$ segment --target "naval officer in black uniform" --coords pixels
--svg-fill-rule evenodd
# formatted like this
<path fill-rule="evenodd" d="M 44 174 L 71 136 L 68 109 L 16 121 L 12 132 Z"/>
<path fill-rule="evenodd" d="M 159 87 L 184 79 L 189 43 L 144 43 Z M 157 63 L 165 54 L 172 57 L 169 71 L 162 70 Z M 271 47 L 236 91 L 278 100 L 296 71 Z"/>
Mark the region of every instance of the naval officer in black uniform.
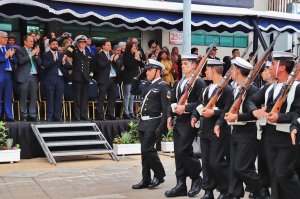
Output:
<path fill-rule="evenodd" d="M 157 139 L 161 138 L 161 133 L 167 129 L 166 123 L 167 121 L 167 108 L 170 104 L 169 99 L 171 96 L 168 85 L 161 79 L 162 70 L 164 66 L 159 62 L 150 58 L 145 68 L 141 74 L 134 78 L 131 88 L 131 95 L 141 95 L 143 99 L 141 110 L 141 117 L 138 128 L 141 144 L 142 168 L 143 166 L 142 173 L 143 178 L 141 182 L 137 184 L 132 186 L 133 189 L 152 188 L 156 187 L 160 184 L 164 182 L 165 171 L 154 146 Z M 148 82 L 143 86 L 141 86 L 141 81 L 146 75 Z M 151 182 L 151 175 L 150 170 L 154 171 L 154 176 Z"/>
<path fill-rule="evenodd" d="M 227 190 L 228 186 L 229 164 L 228 158 L 226 154 L 229 148 L 230 135 L 231 131 L 230 127 L 224 119 L 225 114 L 230 108 L 233 101 L 232 89 L 230 85 L 226 85 L 222 91 L 221 95 L 220 95 L 216 104 L 213 109 L 207 109 L 206 106 L 214 95 L 217 89 L 219 89 L 218 85 L 222 80 L 223 66 L 223 62 L 213 59 L 207 59 L 206 70 L 206 79 L 213 82 L 208 86 L 207 86 L 200 97 L 200 104 L 193 112 L 191 124 L 194 128 L 196 121 L 200 119 L 200 113 L 203 117 L 200 137 L 201 155 L 203 171 L 203 178 L 202 187 L 205 191 L 204 196 L 200 199 L 214 199 L 213 192 L 214 189 L 218 189 L 220 192 L 218 199 L 226 199 L 230 197 Z"/>
<path fill-rule="evenodd" d="M 75 120 L 79 121 L 80 120 L 88 120 L 88 89 L 89 83 L 93 75 L 91 63 L 92 55 L 90 52 L 85 50 L 86 45 L 87 37 L 83 35 L 80 35 L 75 38 L 75 43 L 76 47 L 71 46 L 66 50 L 66 55 L 73 58 L 72 66 L 73 64 L 72 73 L 73 90 L 74 94 L 74 108 Z"/>
<path fill-rule="evenodd" d="M 257 118 L 266 118 L 265 135 L 265 141 L 262 149 L 265 150 L 269 170 L 271 179 L 271 199 L 298 199 L 300 195 L 300 182 L 295 170 L 296 162 L 296 158 L 298 154 L 298 147 L 292 144 L 290 136 L 290 125 L 295 116 L 300 113 L 300 87 L 299 82 L 295 81 L 292 86 L 287 97 L 280 110 L 279 114 L 272 112 L 271 111 L 277 100 L 283 85 L 287 80 L 294 66 L 294 55 L 290 53 L 278 51 L 274 51 L 272 54 L 272 64 L 270 67 L 271 76 L 277 79 L 276 82 L 261 90 L 255 95 L 250 98 L 247 104 L 248 110 Z M 261 108 L 261 104 L 265 104 L 265 108 Z"/>
<path fill-rule="evenodd" d="M 173 188 L 165 193 L 166 197 L 187 196 L 185 195 L 194 196 L 200 192 L 201 178 L 200 179 L 201 165 L 199 160 L 194 156 L 192 144 L 194 140 L 197 133 L 197 129 L 191 127 L 191 115 L 193 111 L 197 106 L 199 97 L 202 93 L 202 91 L 205 87 L 205 83 L 199 76 L 196 80 L 189 94 L 187 101 L 185 105 L 179 105 L 177 104 L 185 91 L 194 71 L 196 67 L 196 63 L 197 55 L 182 55 L 182 70 L 184 77 L 180 81 L 175 83 L 172 91 L 171 100 L 172 106 L 173 107 L 169 106 L 168 111 L 168 121 L 167 125 L 169 130 L 174 128 L 174 133 L 173 137 L 174 141 L 174 148 L 175 156 L 177 185 Z M 191 188 L 187 194 L 186 177 L 191 177 L 192 182 Z M 174 117 L 176 117 L 176 121 L 173 128 L 173 123 Z"/>
<path fill-rule="evenodd" d="M 257 172 L 253 168 L 257 155 L 256 151 L 257 143 L 257 130 L 255 118 L 251 113 L 247 111 L 246 103 L 249 98 L 253 95 L 258 92 L 258 88 L 252 84 L 248 89 L 243 97 L 243 101 L 241 104 L 238 114 L 226 113 L 225 118 L 232 126 L 232 133 L 230 145 L 230 163 L 229 186 L 229 192 L 234 199 L 243 197 L 244 193 L 243 182 L 244 182 L 254 196 L 254 198 L 260 198 L 260 192 L 262 187 L 260 177 Z M 243 59 L 238 57 L 233 61 L 234 65 L 231 75 L 232 79 L 237 83 L 233 93 L 234 95 L 234 99 L 238 99 L 240 89 L 253 67 L 250 63 Z"/>

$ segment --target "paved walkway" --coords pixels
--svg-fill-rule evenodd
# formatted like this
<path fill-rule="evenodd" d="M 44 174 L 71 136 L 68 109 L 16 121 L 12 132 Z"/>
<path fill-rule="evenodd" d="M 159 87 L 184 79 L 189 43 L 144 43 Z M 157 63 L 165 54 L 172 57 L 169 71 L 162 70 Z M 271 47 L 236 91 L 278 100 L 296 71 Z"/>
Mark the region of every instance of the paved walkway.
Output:
<path fill-rule="evenodd" d="M 121 156 L 119 162 L 112 161 L 108 155 L 100 155 L 98 156 L 91 156 L 78 159 L 70 158 L 58 162 L 57 166 L 53 166 L 49 164 L 46 158 L 39 158 L 28 160 L 21 160 L 20 162 L 11 164 L 7 163 L 0 163 L 0 199 L 91 199 L 163 199 L 165 191 L 169 189 L 175 185 L 175 171 L 174 158 L 163 155 L 160 156 L 166 171 L 167 175 L 164 183 L 154 190 L 142 189 L 144 190 L 131 190 L 132 184 L 138 183 L 141 178 L 141 173 L 140 156 L 136 155 L 132 156 Z M 205 193 L 202 190 L 195 198 L 199 198 Z M 187 198 L 189 197 L 176 197 L 179 199 Z M 215 192 L 215 199 L 219 193 Z M 190 186 L 190 182 L 188 179 L 188 186 Z"/>

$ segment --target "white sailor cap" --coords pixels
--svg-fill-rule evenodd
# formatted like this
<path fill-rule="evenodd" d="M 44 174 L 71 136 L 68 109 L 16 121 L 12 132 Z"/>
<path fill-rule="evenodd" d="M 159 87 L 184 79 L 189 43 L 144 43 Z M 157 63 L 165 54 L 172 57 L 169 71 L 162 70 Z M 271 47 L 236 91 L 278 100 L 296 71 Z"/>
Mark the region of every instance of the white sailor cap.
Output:
<path fill-rule="evenodd" d="M 297 57 L 293 54 L 288 52 L 280 51 L 273 51 L 271 55 L 272 55 L 272 59 L 274 60 L 287 61 L 292 61 Z"/>
<path fill-rule="evenodd" d="M 182 54 L 181 59 L 184 60 L 197 60 L 198 56 L 194 54 Z"/>
<path fill-rule="evenodd" d="M 214 67 L 215 66 L 220 66 L 218 67 L 223 66 L 223 62 L 219 61 L 221 60 L 211 59 L 207 59 L 207 60 L 206 66 Z"/>
<path fill-rule="evenodd" d="M 153 68 L 161 70 L 164 70 L 164 65 L 159 62 L 159 61 L 152 59 L 148 59 L 145 67 L 147 69 Z"/>
<path fill-rule="evenodd" d="M 81 41 L 86 42 L 87 41 L 87 37 L 84 35 L 78 35 L 74 40 L 74 42 L 75 44 Z"/>
<path fill-rule="evenodd" d="M 272 62 L 268 61 L 266 61 L 265 66 L 267 68 L 269 68 L 271 66 Z"/>
<path fill-rule="evenodd" d="M 232 64 L 234 64 L 238 67 L 248 70 L 254 69 L 253 68 L 253 66 L 248 62 L 242 58 L 238 57 L 236 57 L 234 63 Z"/>

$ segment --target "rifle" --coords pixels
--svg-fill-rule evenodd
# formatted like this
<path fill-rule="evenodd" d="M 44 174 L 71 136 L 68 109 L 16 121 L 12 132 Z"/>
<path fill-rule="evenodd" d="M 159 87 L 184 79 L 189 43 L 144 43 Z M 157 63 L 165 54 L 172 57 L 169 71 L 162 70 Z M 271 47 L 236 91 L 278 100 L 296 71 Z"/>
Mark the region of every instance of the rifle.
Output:
<path fill-rule="evenodd" d="M 186 102 L 189 95 L 192 90 L 194 84 L 196 80 L 199 76 L 199 75 L 203 68 L 208 58 L 209 54 L 215 45 L 215 44 L 211 45 L 210 45 L 209 49 L 206 53 L 204 57 L 203 57 L 195 70 L 191 76 L 191 79 L 188 81 L 186 90 L 185 91 L 181 97 L 178 103 L 178 105 L 185 105 Z"/>
<path fill-rule="evenodd" d="M 288 79 L 283 85 L 279 93 L 279 96 L 276 102 L 271 111 L 271 112 L 278 113 L 279 113 L 282 106 L 285 101 L 292 86 L 298 75 L 300 71 L 300 57 L 298 57 L 296 61 L 293 69 L 288 78 Z"/>
<path fill-rule="evenodd" d="M 234 102 L 229 111 L 229 113 L 238 114 L 240 107 L 241 104 L 243 100 L 243 97 L 248 88 L 250 87 L 253 81 L 260 70 L 260 69 L 264 63 L 268 58 L 268 57 L 271 52 L 277 38 L 278 38 L 279 34 L 278 34 L 269 47 L 258 61 L 254 67 L 250 72 L 246 79 L 243 83 L 238 93 L 238 97 Z"/>
<path fill-rule="evenodd" d="M 261 46 L 259 45 L 256 51 L 251 60 L 249 60 L 249 61 L 251 65 L 255 65 L 255 60 L 257 59 L 258 53 L 259 50 Z"/>
<path fill-rule="evenodd" d="M 215 94 L 213 95 L 205 107 L 205 108 L 209 109 L 213 109 L 213 108 L 217 102 L 222 92 L 222 91 L 227 84 L 231 78 L 231 74 L 230 76 L 231 70 L 233 69 L 232 65 L 231 68 L 227 71 L 225 75 L 219 84 L 217 85 Z"/>
<path fill-rule="evenodd" d="M 253 42 L 251 41 L 247 47 L 243 52 L 241 56 L 240 57 L 242 58 L 247 54 L 250 47 L 251 45 L 252 47 Z"/>

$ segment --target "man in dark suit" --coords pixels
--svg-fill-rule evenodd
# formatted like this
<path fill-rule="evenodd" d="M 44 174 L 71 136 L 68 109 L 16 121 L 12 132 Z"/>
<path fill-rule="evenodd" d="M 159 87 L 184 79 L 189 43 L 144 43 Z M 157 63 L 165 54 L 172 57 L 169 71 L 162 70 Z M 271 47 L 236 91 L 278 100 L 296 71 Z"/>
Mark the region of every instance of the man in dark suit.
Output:
<path fill-rule="evenodd" d="M 73 59 L 72 66 L 73 64 L 72 76 L 74 96 L 74 106 L 75 120 L 79 121 L 81 120 L 89 120 L 88 117 L 88 90 L 89 82 L 93 75 L 91 64 L 92 54 L 85 50 L 87 38 L 83 35 L 80 35 L 75 38 L 75 43 L 76 47 L 71 46 L 67 49 L 66 53 L 68 57 L 72 57 Z"/>
<path fill-rule="evenodd" d="M 166 130 L 167 109 L 170 104 L 169 99 L 171 96 L 168 85 L 161 79 L 161 72 L 164 66 L 159 62 L 155 60 L 149 59 L 149 61 L 145 68 L 147 69 L 142 72 L 139 76 L 134 78 L 131 89 L 131 94 L 136 95 L 141 95 L 144 99 L 142 103 L 141 114 L 141 119 L 138 128 L 141 142 L 142 164 L 142 181 L 137 184 L 132 186 L 133 189 L 153 188 L 164 182 L 165 172 L 162 164 L 154 147 L 156 140 L 160 138 L 161 133 Z M 140 86 L 142 78 L 146 76 L 148 81 L 144 86 Z M 151 182 L 151 169 L 154 173 L 154 179 Z"/>
<path fill-rule="evenodd" d="M 7 44 L 8 36 L 6 32 L 0 31 L 0 49 L 1 47 L 0 54 L 0 100 L 2 100 L 2 94 L 4 94 L 4 107 L 7 121 L 13 121 L 14 117 L 12 109 L 12 91 L 13 87 L 12 74 L 13 66 L 11 62 L 16 62 L 15 55 L 14 57 L 15 50 L 14 48 L 6 49 L 5 45 Z M 0 118 L 2 115 L 2 106 L 0 106 Z M 1 121 L 3 118 L 0 119 Z"/>
<path fill-rule="evenodd" d="M 38 46 L 33 49 L 34 42 L 32 36 L 26 35 L 23 39 L 24 43 L 24 47 L 21 47 L 16 50 L 16 55 L 18 62 L 16 73 L 16 80 L 18 84 L 18 93 L 20 100 L 20 104 L 21 120 L 26 122 L 29 113 L 29 119 L 32 121 L 38 121 L 37 112 L 37 96 L 38 74 L 38 68 L 41 64 L 41 60 L 39 56 L 39 52 L 40 50 Z M 28 113 L 27 106 L 27 101 L 28 93 L 30 97 L 29 107 L 29 111 Z"/>
<path fill-rule="evenodd" d="M 118 54 L 110 55 L 111 48 L 111 44 L 110 41 L 104 41 L 102 48 L 103 50 L 95 56 L 95 68 L 97 76 L 96 75 L 96 80 L 98 83 L 99 90 L 99 94 L 97 106 L 97 112 L 98 114 L 97 119 L 102 120 L 104 120 L 104 112 L 103 108 L 105 99 L 106 94 L 107 95 L 108 107 L 108 118 L 111 120 L 117 119 L 115 118 L 114 109 L 115 100 L 117 77 L 117 70 L 118 72 L 120 67 L 117 61 L 119 57 L 119 55 Z"/>
<path fill-rule="evenodd" d="M 72 66 L 65 61 L 67 56 L 62 54 L 63 53 L 58 52 L 58 43 L 56 39 L 50 39 L 49 44 L 50 50 L 41 55 L 44 70 L 43 73 L 43 77 L 42 81 L 45 89 L 45 95 L 47 103 L 47 121 L 61 121 L 62 99 L 64 91 L 64 77 L 68 77 L 68 73 L 66 69 L 71 69 Z"/>

